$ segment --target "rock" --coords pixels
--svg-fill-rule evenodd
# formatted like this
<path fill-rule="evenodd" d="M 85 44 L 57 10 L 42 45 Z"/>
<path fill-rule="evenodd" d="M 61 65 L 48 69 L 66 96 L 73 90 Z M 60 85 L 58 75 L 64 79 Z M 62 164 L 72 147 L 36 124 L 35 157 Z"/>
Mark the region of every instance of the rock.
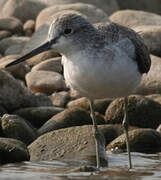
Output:
<path fill-rule="evenodd" d="M 142 80 L 140 84 L 137 88 L 135 92 L 140 94 L 147 95 L 157 93 L 161 93 L 161 58 L 155 56 L 151 56 L 151 67 L 149 72 L 147 73 L 149 74 L 144 74 Z"/>
<path fill-rule="evenodd" d="M 9 72 L 16 78 L 24 80 L 25 79 L 25 75 L 30 71 L 30 68 L 26 65 L 23 63 L 17 64 L 17 65 L 6 68 L 5 67 L 7 64 L 20 57 L 19 55 L 8 55 L 10 56 L 6 56 L 0 59 L 0 69 L 6 69 L 4 70 Z"/>
<path fill-rule="evenodd" d="M 97 7 L 104 10 L 107 14 L 108 15 L 109 15 L 118 10 L 119 10 L 119 7 L 116 0 L 107 0 L 109 1 L 103 0 L 98 0 L 100 1 L 96 0 L 67 0 L 69 1 L 65 0 L 48 0 L 44 2 L 44 0 L 38 0 L 43 3 L 44 3 L 48 6 L 57 5 L 62 5 L 74 3 L 83 3 L 92 4 Z"/>
<path fill-rule="evenodd" d="M 7 1 L 5 0 L 1 0 L 0 3 L 0 8 L 1 10 Z"/>
<path fill-rule="evenodd" d="M 44 25 L 40 27 L 39 30 L 34 33 L 30 39 L 26 44 L 24 47 L 23 51 L 22 52 L 23 55 L 29 53 L 27 52 L 31 52 L 34 49 L 38 47 L 46 41 L 47 41 L 48 35 L 48 33 L 49 25 Z M 58 56 L 58 53 L 57 53 L 52 50 L 48 50 L 50 51 L 43 52 L 38 55 L 35 56 L 27 60 L 26 63 L 31 66 L 32 66 L 41 62 L 47 59 L 52 58 Z"/>
<path fill-rule="evenodd" d="M 26 36 L 32 36 L 33 33 L 35 28 L 35 21 L 30 19 L 31 20 L 28 20 L 24 23 L 23 28 L 24 31 Z"/>
<path fill-rule="evenodd" d="M 23 25 L 21 21 L 18 19 L 14 17 L 8 17 L 4 18 L 0 18 L 0 30 L 6 30 L 16 34 L 17 33 L 22 33 L 23 29 Z"/>
<path fill-rule="evenodd" d="M 12 35 L 11 32 L 4 30 L 0 30 L 0 40 L 4 39 L 11 36 Z"/>
<path fill-rule="evenodd" d="M 136 95 L 132 95 L 128 97 L 128 115 L 129 123 L 130 125 L 145 128 L 157 128 L 158 126 L 161 122 L 161 105 L 158 103 L 154 101 L 149 99 L 142 96 Z M 118 98 L 114 100 L 108 107 L 105 114 L 105 119 L 106 123 L 108 123 L 117 124 L 122 123 L 124 111 L 124 99 L 122 98 Z"/>
<path fill-rule="evenodd" d="M 147 95 L 146 98 L 149 98 L 158 103 L 161 104 L 161 94 L 149 94 L 151 95 Z"/>
<path fill-rule="evenodd" d="M 37 136 L 36 132 L 30 124 L 22 118 L 20 116 L 14 115 L 4 114 L 1 120 L 2 122 L 2 127 L 3 133 L 4 133 L 6 137 L 15 139 L 19 140 L 28 145 L 29 144 L 35 140 Z"/>
<path fill-rule="evenodd" d="M 0 103 L 0 125 L 1 127 L 1 118 L 3 115 L 3 114 L 7 113 L 7 111 Z M 0 128 L 0 129 L 1 129 L 2 128 Z M 1 133 L 0 132 L 0 134 L 1 134 Z"/>
<path fill-rule="evenodd" d="M 21 54 L 23 47 L 21 44 L 15 44 L 17 45 L 12 45 L 7 48 L 4 53 L 4 56 L 13 55 Z"/>
<path fill-rule="evenodd" d="M 100 9 L 93 5 L 84 3 L 74 3 L 72 4 L 66 4 L 58 5 L 54 4 L 54 5 L 44 9 L 40 12 L 36 20 L 36 31 L 41 25 L 46 24 L 51 24 L 53 20 L 55 14 L 62 11 L 67 10 L 73 10 L 78 12 L 85 16 L 91 23 L 102 22 L 109 22 L 107 14 L 101 9 Z"/>
<path fill-rule="evenodd" d="M 117 0 L 118 6 L 119 4 L 120 9 L 132 9 L 146 11 L 155 13 L 160 14 L 160 8 L 161 4 L 160 0 L 156 0 L 152 2 L 151 0 L 143 0 L 139 1 L 137 0 L 130 1 L 132 0 L 127 0 L 121 1 L 123 0 Z"/>
<path fill-rule="evenodd" d="M 11 163 L 23 161 L 29 161 L 30 157 L 28 150 L 25 144 L 18 140 L 10 138 L 0 138 L 0 150 L 1 148 L 0 155 L 0 163 Z"/>
<path fill-rule="evenodd" d="M 23 47 L 25 44 L 29 39 L 28 37 L 15 37 L 11 36 L 13 37 L 9 37 L 1 40 L 0 43 L 0 53 L 4 54 L 7 48 L 8 49 L 10 46 L 15 45 L 21 45 Z"/>
<path fill-rule="evenodd" d="M 73 127 L 59 130 L 50 132 L 45 134 L 41 136 L 30 145 L 28 147 L 30 153 L 31 159 L 31 161 L 52 160 L 55 159 L 69 159 L 71 158 L 77 160 L 79 159 L 89 161 L 90 164 L 96 164 L 95 149 L 95 143 L 94 138 L 92 132 L 92 126 L 79 126 L 77 127 Z M 105 153 L 104 136 L 102 135 L 101 141 L 102 140 L 100 149 L 102 158 L 101 164 L 107 166 L 107 158 Z M 105 164 L 102 162 L 106 162 Z"/>
<path fill-rule="evenodd" d="M 42 2 L 33 0 L 8 0 L 3 7 L 0 14 L 1 17 L 8 17 L 13 16 L 19 19 L 23 22 L 25 22 L 30 19 L 35 19 L 40 11 L 47 6 Z"/>
<path fill-rule="evenodd" d="M 48 120 L 53 116 L 60 112 L 64 110 L 65 109 L 51 106 L 45 107 L 46 106 L 42 107 L 42 106 L 40 107 L 34 107 L 22 108 L 14 112 L 14 114 L 16 114 L 22 117 L 30 122 L 33 126 L 38 128 L 40 127 Z"/>
<path fill-rule="evenodd" d="M 153 13 L 141 11 L 133 10 L 120 10 L 122 11 L 118 11 L 112 14 L 109 18 L 111 21 L 125 26 L 132 27 L 140 26 L 145 25 L 153 25 L 157 26 L 156 25 L 160 26 L 161 24 L 161 16 Z"/>
<path fill-rule="evenodd" d="M 81 108 L 76 108 L 72 107 L 74 108 L 69 108 L 57 114 L 47 121 L 38 131 L 39 134 L 41 135 L 47 132 L 59 129 L 64 128 L 75 126 L 79 126 L 88 124 L 92 124 L 92 120 L 90 116 L 89 112 L 88 112 Z M 104 118 L 101 116 L 96 114 L 97 125 L 98 124 L 104 124 Z"/>
<path fill-rule="evenodd" d="M 161 124 L 157 127 L 156 131 L 160 133 L 161 135 Z"/>
<path fill-rule="evenodd" d="M 30 71 L 26 76 L 26 82 L 28 87 L 34 92 L 39 92 L 47 94 L 51 94 L 56 91 L 61 90 L 62 90 L 66 87 L 65 84 L 64 80 L 62 75 L 58 73 L 49 71 Z"/>
<path fill-rule="evenodd" d="M 46 71 L 44 70 L 48 71 L 52 71 L 55 72 L 62 73 L 63 70 L 61 62 L 61 57 L 55 57 L 57 58 L 53 58 L 45 60 L 46 61 L 41 62 L 33 67 L 32 70 L 33 71 L 37 71 L 41 70 Z"/>
<path fill-rule="evenodd" d="M 51 101 L 47 96 L 39 94 L 40 95 L 35 95 L 28 89 L 24 86 L 11 75 L 8 73 L 4 71 L 0 70 L 0 104 L 9 112 L 11 112 L 17 109 L 25 107 L 31 107 L 36 106 L 34 107 L 41 106 L 52 106 L 52 102 Z"/>
<path fill-rule="evenodd" d="M 132 152 L 153 153 L 156 153 L 161 151 L 161 134 L 156 131 L 157 130 L 151 129 L 145 129 L 139 128 L 141 129 L 135 129 L 131 131 L 129 131 L 129 134 L 130 148 Z M 121 149 L 126 150 L 126 139 L 125 134 L 123 134 L 111 142 L 106 148 L 108 150 L 114 149 L 114 148 L 118 147 L 118 149 Z"/>
<path fill-rule="evenodd" d="M 61 92 L 57 92 L 52 94 L 51 97 L 52 101 L 54 106 L 63 107 L 65 107 L 70 98 L 69 93 L 70 92 L 62 91 Z"/>
<path fill-rule="evenodd" d="M 84 97 L 74 100 L 70 101 L 67 105 L 67 107 L 79 107 L 83 108 L 87 110 L 90 110 L 90 107 L 88 99 Z M 94 105 L 95 111 L 100 112 L 98 113 L 104 114 L 108 106 L 111 102 L 111 100 L 109 99 L 103 99 L 99 100 L 95 100 L 94 102 Z"/>
<path fill-rule="evenodd" d="M 133 29 L 140 34 L 144 40 L 144 42 L 148 48 L 151 54 L 153 54 L 157 56 L 161 56 L 161 44 L 159 40 L 161 37 L 161 26 L 147 25 L 143 26 L 138 26 Z"/>

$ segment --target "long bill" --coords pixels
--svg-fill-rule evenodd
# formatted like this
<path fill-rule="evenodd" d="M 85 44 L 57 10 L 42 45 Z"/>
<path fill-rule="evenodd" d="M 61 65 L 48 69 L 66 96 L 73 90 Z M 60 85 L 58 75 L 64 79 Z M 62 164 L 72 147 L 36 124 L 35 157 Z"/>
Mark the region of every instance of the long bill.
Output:
<path fill-rule="evenodd" d="M 5 66 L 6 68 L 17 64 L 22 62 L 32 57 L 41 53 L 42 52 L 46 51 L 50 49 L 51 43 L 49 40 L 48 42 L 47 42 L 43 44 L 37 48 L 35 49 L 23 56 L 18 59 L 17 59 L 10 63 Z"/>

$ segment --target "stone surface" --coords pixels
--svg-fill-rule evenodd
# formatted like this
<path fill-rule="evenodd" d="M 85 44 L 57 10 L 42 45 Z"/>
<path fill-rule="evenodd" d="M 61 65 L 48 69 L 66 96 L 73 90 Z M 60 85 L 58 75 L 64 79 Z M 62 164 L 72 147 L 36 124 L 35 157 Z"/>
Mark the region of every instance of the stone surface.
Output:
<path fill-rule="evenodd" d="M 46 4 L 47 6 L 56 5 L 68 4 L 73 3 L 85 3 L 92 4 L 99 8 L 104 10 L 107 14 L 108 15 L 109 15 L 118 10 L 119 8 L 119 7 L 116 0 L 107 0 L 109 1 L 105 0 L 47 0 L 44 2 L 44 0 L 39 0 L 41 2 Z M 34 0 L 36 1 L 38 1 L 36 0 Z"/>
<path fill-rule="evenodd" d="M 46 24 L 51 24 L 53 20 L 54 15 L 59 12 L 66 10 L 72 10 L 80 12 L 83 15 L 92 23 L 103 22 L 109 22 L 107 14 L 102 10 L 98 8 L 93 5 L 84 3 L 72 3 L 74 4 L 70 4 L 54 5 L 49 7 L 42 10 L 39 14 L 36 20 L 36 31 L 41 25 Z"/>
<path fill-rule="evenodd" d="M 129 134 L 130 148 L 132 152 L 152 153 L 156 153 L 161 151 L 161 134 L 155 130 L 153 129 L 145 129 L 139 128 L 141 129 L 135 129 L 131 131 L 129 131 Z M 126 150 L 126 140 L 125 133 L 114 140 L 106 147 L 108 151 L 109 150 L 113 149 L 117 147 L 120 149 Z"/>
<path fill-rule="evenodd" d="M 52 94 L 51 97 L 52 101 L 54 106 L 63 107 L 65 107 L 70 98 L 69 93 L 70 92 L 62 91 L 61 92 L 57 92 Z"/>
<path fill-rule="evenodd" d="M 54 107 L 52 106 L 44 107 L 40 106 L 42 107 L 34 107 L 22 108 L 14 112 L 14 114 L 16 114 L 22 117 L 30 122 L 33 126 L 38 128 L 40 127 L 48 120 L 53 116 L 60 112 L 64 110 L 63 108 Z"/>
<path fill-rule="evenodd" d="M 29 161 L 30 158 L 28 150 L 25 144 L 18 140 L 10 138 L 0 138 L 0 150 L 1 148 L 0 155 L 0 163 L 4 164 L 5 163 L 11 163 L 23 161 Z"/>
<path fill-rule="evenodd" d="M 88 99 L 84 97 L 80 98 L 79 98 L 75 100 L 70 101 L 67 105 L 67 107 L 79 107 L 83 108 L 87 110 L 90 110 L 90 107 Z M 95 111 L 100 112 L 98 113 L 104 114 L 108 106 L 111 102 L 113 100 L 107 99 L 103 99 L 99 100 L 95 100 L 94 102 L 94 105 Z"/>
<path fill-rule="evenodd" d="M 128 97 L 128 114 L 129 124 L 133 126 L 136 126 L 146 128 L 157 128 L 158 126 L 161 122 L 161 105 L 158 103 L 154 101 L 149 99 L 142 96 L 136 95 L 132 95 Z M 106 123 L 112 123 L 117 124 L 122 123 L 124 112 L 124 99 L 122 98 L 117 98 L 110 104 L 106 111 L 106 113 L 105 117 Z"/>
<path fill-rule="evenodd" d="M 161 124 L 157 127 L 156 131 L 160 133 L 161 135 Z"/>
<path fill-rule="evenodd" d="M 8 49 L 10 46 L 15 45 L 21 45 L 23 47 L 29 39 L 28 37 L 22 37 L 24 36 L 20 37 L 16 37 L 12 36 L 13 37 L 9 37 L 1 40 L 0 43 L 0 53 L 4 54 L 7 48 Z"/>
<path fill-rule="evenodd" d="M 10 37 L 12 35 L 11 32 L 4 30 L 0 30 L 0 40 L 4 39 L 5 38 Z"/>
<path fill-rule="evenodd" d="M 47 94 L 51 94 L 56 91 L 61 90 L 62 90 L 66 87 L 65 84 L 64 80 L 62 75 L 58 73 L 49 71 L 30 71 L 26 76 L 26 82 L 28 87 L 34 92 L 39 92 Z"/>
<path fill-rule="evenodd" d="M 61 112 L 57 114 L 47 121 L 38 131 L 38 132 L 40 135 L 45 133 L 51 131 L 63 128 L 65 128 L 73 126 L 79 126 L 87 124 L 92 124 L 92 120 L 90 116 L 89 112 L 88 112 L 81 108 L 74 107 L 72 108 L 68 108 Z M 101 116 L 96 114 L 97 125 L 98 124 L 104 124 L 104 118 Z"/>
<path fill-rule="evenodd" d="M 160 14 L 160 10 L 161 2 L 160 0 L 150 1 L 152 0 L 131 0 L 133 1 L 129 0 L 117 0 L 118 6 L 119 4 L 120 9 L 133 9 L 138 10 L 147 11 Z"/>
<path fill-rule="evenodd" d="M 133 29 L 140 34 L 144 40 L 144 42 L 147 46 L 151 54 L 153 54 L 157 56 L 161 56 L 161 44 L 160 40 L 161 36 L 161 26 L 146 25 L 144 26 L 138 26 Z"/>
<path fill-rule="evenodd" d="M 30 19 L 31 20 L 28 20 L 24 23 L 23 28 L 24 31 L 26 36 L 32 36 L 33 33 L 35 28 L 35 21 Z"/>
<path fill-rule="evenodd" d="M 0 59 L 0 69 L 4 69 L 4 70 L 9 72 L 10 73 L 16 78 L 24 80 L 25 78 L 26 72 L 27 74 L 30 70 L 30 68 L 26 65 L 23 63 L 17 64 L 17 65 L 6 68 L 5 69 L 5 65 L 6 65 L 14 60 L 15 60 L 21 56 L 17 55 L 8 55 L 10 56 L 6 56 Z"/>
<path fill-rule="evenodd" d="M 20 116 L 14 115 L 4 114 L 1 120 L 2 122 L 2 127 L 3 133 L 4 133 L 6 137 L 15 139 L 19 140 L 28 145 L 29 144 L 35 140 L 37 136 L 36 132 L 32 126 L 26 121 L 22 118 Z"/>
<path fill-rule="evenodd" d="M 48 160 L 59 159 L 69 159 L 71 158 L 75 160 L 78 159 L 83 159 L 90 162 L 91 164 L 95 164 L 96 163 L 95 150 L 95 143 L 94 138 L 92 132 L 92 126 L 79 126 L 77 127 L 73 127 L 59 130 L 50 132 L 45 134 L 41 136 L 30 145 L 28 147 L 32 161 Z M 100 149 L 102 156 L 103 159 L 106 160 L 106 167 L 107 165 L 107 161 L 104 147 L 105 147 L 104 143 L 105 143 L 104 137 L 102 134 L 101 143 L 102 145 Z"/>
<path fill-rule="evenodd" d="M 161 93 L 161 58 L 155 56 L 151 56 L 151 67 L 149 72 L 147 73 L 149 74 L 144 74 L 142 80 L 140 84 L 136 90 L 135 92 L 141 94 L 145 95 L 157 93 Z"/>
<path fill-rule="evenodd" d="M 11 112 L 17 109 L 24 107 L 29 107 L 36 106 L 34 107 L 41 106 L 51 106 L 52 104 L 51 100 L 46 96 L 41 94 L 35 95 L 20 82 L 17 80 L 11 75 L 5 71 L 0 70 L 0 103 L 7 111 Z"/>
<path fill-rule="evenodd" d="M 9 31 L 13 33 L 22 33 L 23 29 L 23 25 L 22 22 L 18 19 L 14 17 L 8 17 L 4 18 L 0 18 L 0 30 L 5 30 Z"/>
<path fill-rule="evenodd" d="M 3 8 L 0 14 L 1 17 L 7 17 L 12 16 L 16 17 L 22 21 L 23 22 L 25 22 L 30 19 L 35 19 L 38 14 L 42 9 L 46 7 L 46 6 L 43 2 L 32 0 L 8 0 L 3 7 Z"/>
<path fill-rule="evenodd" d="M 161 16 L 153 13 L 141 11 L 133 10 L 120 10 L 122 11 L 118 11 L 112 14 L 112 15 L 108 18 L 112 21 L 119 24 L 130 27 L 133 27 L 145 25 L 159 25 L 160 27 L 161 23 Z"/>
<path fill-rule="evenodd" d="M 43 70 L 55 72 L 62 73 L 63 70 L 61 62 L 61 57 L 58 57 L 54 58 L 48 59 L 36 65 L 32 68 L 32 71 L 37 71 L 41 70 L 45 71 Z"/>

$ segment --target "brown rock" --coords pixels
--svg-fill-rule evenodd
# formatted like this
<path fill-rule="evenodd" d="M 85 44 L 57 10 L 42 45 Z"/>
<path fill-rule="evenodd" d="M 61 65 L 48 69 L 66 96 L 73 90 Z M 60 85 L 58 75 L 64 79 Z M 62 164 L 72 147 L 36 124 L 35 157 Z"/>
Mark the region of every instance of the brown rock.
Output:
<path fill-rule="evenodd" d="M 22 22 L 18 19 L 14 17 L 8 17 L 4 18 L 0 18 L 0 30 L 4 30 L 9 31 L 13 33 L 21 33 L 23 30 L 23 26 Z"/>
<path fill-rule="evenodd" d="M 5 38 L 10 37 L 12 35 L 11 32 L 4 30 L 0 30 L 0 40 L 4 39 Z"/>
<path fill-rule="evenodd" d="M 27 85 L 32 91 L 36 93 L 37 92 L 45 93 L 47 94 L 51 94 L 56 91 L 61 90 L 62 90 L 66 87 L 65 84 L 64 80 L 62 75 L 58 73 L 49 71 L 30 71 L 26 76 L 26 81 Z"/>
<path fill-rule="evenodd" d="M 135 129 L 131 131 L 129 131 L 129 134 L 130 148 L 132 152 L 153 153 L 160 152 L 161 150 L 161 134 L 156 131 L 157 130 L 151 129 L 143 129 L 139 128 L 141 129 Z M 114 149 L 116 148 L 126 150 L 126 139 L 125 134 L 123 134 L 111 142 L 106 148 L 108 150 Z"/>
<path fill-rule="evenodd" d="M 149 99 L 142 96 L 136 95 L 132 95 L 128 97 L 128 114 L 129 124 L 133 126 L 136 126 L 146 128 L 157 128 L 158 126 L 161 122 L 161 105 L 158 103 L 154 101 Z M 105 117 L 105 121 L 108 123 L 110 123 L 117 124 L 122 123 L 124 112 L 124 99 L 122 98 L 117 98 L 110 104 L 106 111 Z"/>
<path fill-rule="evenodd" d="M 122 11 L 118 11 L 112 14 L 109 18 L 111 21 L 125 26 L 132 27 L 140 26 L 145 25 L 159 25 L 160 27 L 161 23 L 161 16 L 156 14 L 142 11 L 132 10 L 120 10 Z"/>
<path fill-rule="evenodd" d="M 35 21 L 33 20 L 28 20 L 24 23 L 23 28 L 24 31 L 26 36 L 32 36 L 33 33 L 35 28 Z"/>
<path fill-rule="evenodd" d="M 53 58 L 45 60 L 46 61 L 41 62 L 33 67 L 32 70 L 33 71 L 37 71 L 41 70 L 46 71 L 44 70 L 49 71 L 55 72 L 62 73 L 63 70 L 61 62 L 61 57 L 55 57 L 57 58 Z"/>
<path fill-rule="evenodd" d="M 149 74 L 144 74 L 142 80 L 140 84 L 137 88 L 135 92 L 140 94 L 147 95 L 157 93 L 161 93 L 161 58 L 154 56 L 151 55 L 151 67 L 149 72 L 147 73 Z"/>

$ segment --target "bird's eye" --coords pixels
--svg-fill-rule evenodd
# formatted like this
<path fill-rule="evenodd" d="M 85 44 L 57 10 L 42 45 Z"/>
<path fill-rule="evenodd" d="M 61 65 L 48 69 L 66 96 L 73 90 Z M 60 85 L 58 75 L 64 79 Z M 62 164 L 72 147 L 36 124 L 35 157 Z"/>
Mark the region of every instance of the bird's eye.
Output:
<path fill-rule="evenodd" d="M 68 34 L 72 33 L 72 29 L 68 28 L 67 27 L 64 31 L 64 34 Z"/>

